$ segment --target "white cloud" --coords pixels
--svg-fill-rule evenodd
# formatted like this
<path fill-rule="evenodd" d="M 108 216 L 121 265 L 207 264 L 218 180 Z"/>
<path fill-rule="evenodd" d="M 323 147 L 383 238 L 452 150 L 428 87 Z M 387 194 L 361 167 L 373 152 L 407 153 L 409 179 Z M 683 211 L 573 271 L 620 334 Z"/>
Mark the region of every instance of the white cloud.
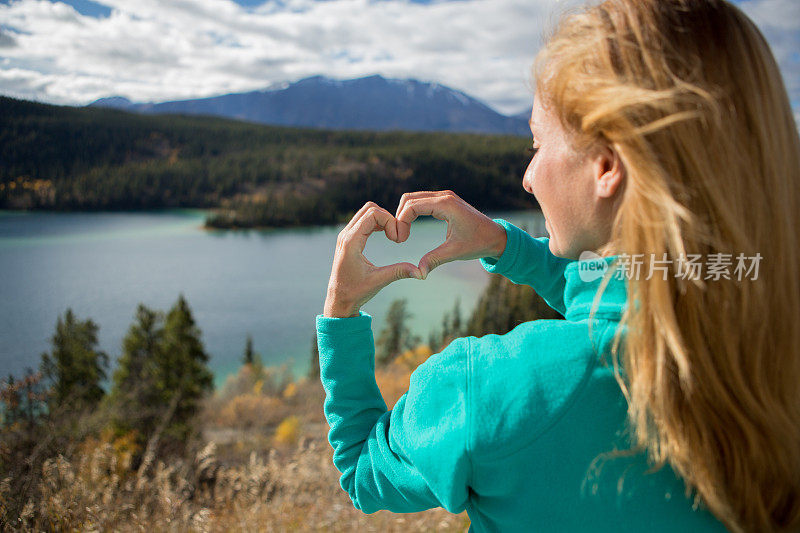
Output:
<path fill-rule="evenodd" d="M 43 0 L 19 0 L 0 6 L 0 36 L 7 45 L 0 49 L 0 93 L 57 103 L 84 104 L 102 96 L 121 95 L 136 101 L 163 101 L 261 89 L 278 82 L 319 74 L 343 79 L 378 73 L 388 77 L 407 77 L 435 81 L 474 95 L 503 112 L 517 112 L 530 106 L 529 69 L 540 44 L 543 26 L 554 20 L 556 12 L 576 4 L 581 0 L 467 0 L 418 4 L 400 0 L 327 0 L 284 0 L 248 10 L 229 0 L 103 0 L 113 11 L 105 18 L 84 17 L 67 5 Z M 786 18 L 775 14 L 776 10 L 786 13 L 799 4 L 794 0 L 752 0 L 743 6 L 765 29 L 782 64 L 790 62 L 800 20 L 787 28 Z M 794 96 L 800 94 L 797 68 L 785 76 Z"/>
<path fill-rule="evenodd" d="M 0 63 L 0 93 L 53 102 L 79 104 L 116 93 L 137 101 L 187 98 L 258 89 L 283 81 L 316 74 L 345 78 L 379 73 L 389 77 L 408 77 L 436 81 L 467 92 L 504 111 L 516 111 L 530 105 L 531 96 L 526 84 L 529 68 L 539 44 L 542 21 L 560 3 L 554 0 L 481 0 L 437 3 L 426 5 L 398 1 L 340 0 L 323 2 L 289 0 L 279 10 L 273 2 L 248 10 L 228 0 L 104 0 L 113 11 L 107 19 L 82 16 L 67 5 L 43 0 L 20 0 L 0 7 L 0 24 L 17 46 L 1 49 L 6 62 Z"/>

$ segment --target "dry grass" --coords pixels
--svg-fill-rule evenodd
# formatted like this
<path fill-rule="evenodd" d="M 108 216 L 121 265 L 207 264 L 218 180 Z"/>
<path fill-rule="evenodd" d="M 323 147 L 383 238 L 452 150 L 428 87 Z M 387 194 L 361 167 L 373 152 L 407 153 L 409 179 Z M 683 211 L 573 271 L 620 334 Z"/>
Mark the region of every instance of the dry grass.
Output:
<path fill-rule="evenodd" d="M 206 403 L 200 416 L 201 436 L 186 456 L 156 462 L 150 472 L 140 478 L 130 464 L 132 450 L 130 436 L 113 439 L 108 432 L 83 442 L 75 456 L 49 458 L 44 465 L 37 498 L 28 502 L 17 521 L 4 527 L 24 530 L 209 531 L 466 531 L 470 523 L 465 513 L 454 515 L 442 509 L 400 515 L 384 511 L 367 515 L 355 509 L 339 483 L 340 474 L 332 464 L 332 450 L 327 440 L 328 427 L 322 411 L 324 392 L 318 380 L 288 383 L 274 370 L 270 376 L 246 366 Z M 406 390 L 411 371 L 430 354 L 428 349 L 422 348 L 407 352 L 375 375 L 386 401 L 390 408 Z M 0 508 L 10 495 L 10 480 L 0 480 Z"/>
<path fill-rule="evenodd" d="M 274 450 L 265 456 L 252 452 L 245 463 L 223 467 L 218 460 L 213 441 L 197 453 L 193 461 L 159 462 L 147 479 L 138 480 L 133 473 L 119 475 L 119 460 L 111 444 L 96 446 L 89 452 L 72 462 L 60 457 L 48 460 L 45 464 L 40 499 L 27 505 L 16 527 L 23 529 L 47 530 L 184 531 L 307 531 L 311 530 L 340 531 L 363 530 L 386 531 L 465 531 L 469 523 L 465 514 L 453 515 L 441 509 L 411 514 L 394 514 L 387 511 L 366 515 L 355 509 L 346 494 L 338 485 L 339 474 L 332 465 L 330 448 L 303 437 L 296 447 L 282 454 Z M 0 483 L 0 497 L 6 496 Z"/>

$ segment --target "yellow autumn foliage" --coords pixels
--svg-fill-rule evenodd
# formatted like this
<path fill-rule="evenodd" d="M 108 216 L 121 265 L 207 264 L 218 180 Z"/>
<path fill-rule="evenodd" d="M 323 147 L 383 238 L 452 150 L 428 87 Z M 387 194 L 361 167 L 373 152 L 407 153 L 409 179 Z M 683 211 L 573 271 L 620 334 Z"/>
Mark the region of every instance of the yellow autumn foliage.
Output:
<path fill-rule="evenodd" d="M 297 441 L 299 437 L 300 425 L 300 420 L 296 415 L 291 415 L 283 420 L 278 426 L 275 433 L 275 442 L 282 445 L 294 445 Z"/>
<path fill-rule="evenodd" d="M 285 388 L 282 394 L 283 398 L 288 399 L 294 397 L 297 393 L 298 388 L 295 382 L 290 382 Z"/>
<path fill-rule="evenodd" d="M 276 423 L 286 415 L 288 409 L 279 398 L 253 394 L 244 394 L 233 398 L 220 409 L 217 423 L 222 424 L 235 422 L 238 427 L 264 427 Z"/>

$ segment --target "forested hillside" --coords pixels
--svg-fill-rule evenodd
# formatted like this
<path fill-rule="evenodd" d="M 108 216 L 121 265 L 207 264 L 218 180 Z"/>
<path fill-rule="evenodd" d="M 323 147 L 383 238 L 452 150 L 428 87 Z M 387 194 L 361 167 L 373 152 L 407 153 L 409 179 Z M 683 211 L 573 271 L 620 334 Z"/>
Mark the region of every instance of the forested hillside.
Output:
<path fill-rule="evenodd" d="M 0 97 L 0 208 L 77 210 L 182 207 L 220 208 L 210 223 L 219 226 L 282 226 L 342 222 L 369 199 L 391 210 L 406 191 L 451 189 L 479 209 L 514 209 L 535 207 L 535 200 L 521 188 L 521 179 L 527 162 L 525 148 L 530 140 L 520 137 L 445 133 L 373 132 L 335 131 L 266 126 L 215 118 L 172 115 L 146 116 L 111 109 L 60 107 Z"/>

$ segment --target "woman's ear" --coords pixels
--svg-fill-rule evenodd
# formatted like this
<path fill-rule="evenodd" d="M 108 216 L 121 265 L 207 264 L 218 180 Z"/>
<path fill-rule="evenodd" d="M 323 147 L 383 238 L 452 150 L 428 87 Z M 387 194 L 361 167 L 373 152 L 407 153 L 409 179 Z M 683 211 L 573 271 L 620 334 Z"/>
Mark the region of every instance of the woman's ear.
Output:
<path fill-rule="evenodd" d="M 612 198 L 621 187 L 625 177 L 624 165 L 617 151 L 608 146 L 604 145 L 598 151 L 594 157 L 593 163 L 596 191 L 597 196 L 601 198 Z"/>

